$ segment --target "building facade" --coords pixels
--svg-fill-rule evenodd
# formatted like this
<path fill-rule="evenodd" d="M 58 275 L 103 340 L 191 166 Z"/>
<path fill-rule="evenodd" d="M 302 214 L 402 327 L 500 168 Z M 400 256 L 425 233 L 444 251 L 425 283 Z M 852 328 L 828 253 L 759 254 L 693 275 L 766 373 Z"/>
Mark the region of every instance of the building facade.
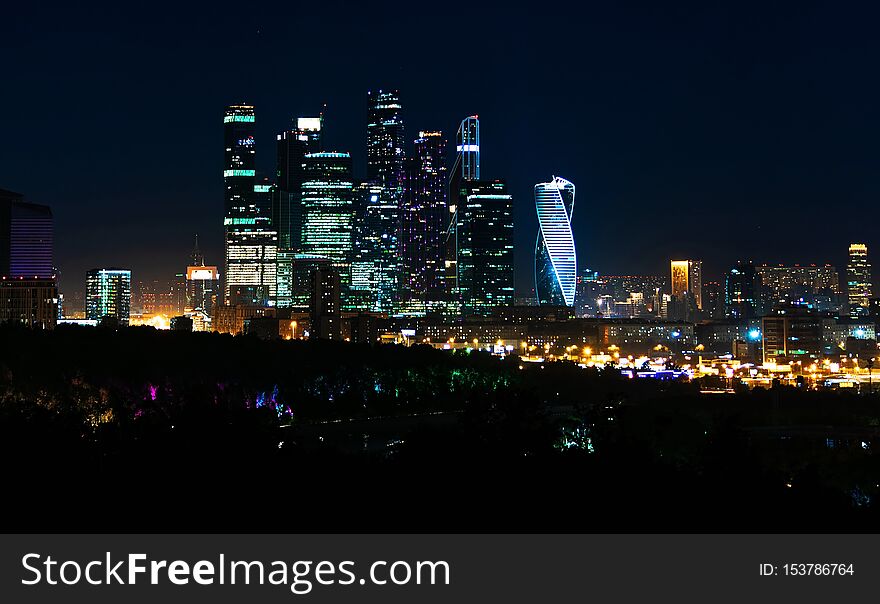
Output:
<path fill-rule="evenodd" d="M 559 177 L 555 177 L 549 182 L 536 184 L 534 191 L 537 215 L 539 227 L 535 253 L 535 290 L 538 303 L 542 305 L 565 306 L 573 307 L 575 303 L 577 272 L 577 262 L 575 244 L 571 222 L 575 197 L 575 186 L 571 182 Z"/>
<path fill-rule="evenodd" d="M 372 312 L 393 313 L 398 307 L 400 288 L 401 260 L 398 236 L 400 224 L 398 202 L 388 188 L 381 184 L 368 181 L 357 185 L 355 189 L 355 213 L 349 301 L 351 307 Z"/>
<path fill-rule="evenodd" d="M 867 316 L 870 312 L 870 300 L 873 295 L 873 291 L 871 271 L 871 266 L 868 260 L 868 254 L 867 245 L 860 243 L 854 243 L 849 246 L 849 258 L 847 268 L 847 287 L 849 312 L 852 317 Z"/>
<path fill-rule="evenodd" d="M 131 296 L 131 271 L 127 269 L 113 268 L 96 268 L 87 272 L 86 295 L 86 319 L 100 321 L 106 318 L 116 320 L 121 325 L 128 325 L 130 318 Z"/>
<path fill-rule="evenodd" d="M 303 161 L 305 154 L 321 152 L 321 135 L 323 127 L 323 117 L 301 117 L 296 120 L 296 127 L 278 134 L 276 138 L 277 148 L 276 188 L 274 192 L 272 212 L 273 225 L 278 234 L 278 245 L 280 249 L 299 251 L 302 241 L 302 208 L 301 191 L 303 179 Z"/>

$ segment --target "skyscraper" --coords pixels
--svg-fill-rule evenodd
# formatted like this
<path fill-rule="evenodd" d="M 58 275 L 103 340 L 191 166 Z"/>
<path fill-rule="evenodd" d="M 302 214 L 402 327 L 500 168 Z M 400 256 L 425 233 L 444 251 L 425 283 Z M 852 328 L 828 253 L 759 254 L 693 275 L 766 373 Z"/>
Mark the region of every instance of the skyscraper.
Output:
<path fill-rule="evenodd" d="M 106 318 L 112 318 L 122 325 L 127 325 L 130 318 L 131 290 L 131 271 L 126 269 L 112 268 L 96 269 L 87 272 L 86 296 L 86 318 L 99 321 Z"/>
<path fill-rule="evenodd" d="M 351 272 L 350 305 L 369 311 L 393 313 L 396 309 L 399 296 L 399 286 L 401 259 L 398 239 L 399 221 L 397 201 L 387 187 L 378 183 L 364 182 L 355 186 L 355 212 Z"/>
<path fill-rule="evenodd" d="M 224 119 L 225 165 L 224 169 L 225 197 L 225 259 L 226 263 L 224 296 L 226 303 L 240 303 L 266 305 L 272 303 L 275 295 L 275 263 L 277 251 L 277 233 L 271 226 L 271 190 L 265 188 L 269 185 L 256 182 L 254 128 L 255 118 L 253 105 L 235 105 L 227 108 Z"/>
<path fill-rule="evenodd" d="M 535 286 L 538 303 L 543 305 L 574 306 L 577 275 L 576 270 L 577 266 L 575 245 L 571 224 L 575 195 L 575 187 L 571 182 L 559 177 L 555 177 L 549 182 L 536 184 L 534 190 L 536 208 L 539 226 L 535 254 Z"/>
<path fill-rule="evenodd" d="M 671 263 L 671 292 L 674 298 L 689 298 L 698 310 L 703 308 L 702 293 L 702 261 L 698 260 L 673 260 Z"/>
<path fill-rule="evenodd" d="M 403 267 L 402 286 L 403 301 L 408 310 L 419 311 L 437 304 L 443 299 L 444 275 L 445 238 L 448 225 L 447 192 L 448 185 L 445 162 L 445 141 L 441 131 L 422 131 L 414 142 L 414 155 L 409 164 L 404 203 L 401 209 L 401 254 Z"/>
<path fill-rule="evenodd" d="M 446 292 L 455 299 L 459 297 L 458 284 L 459 272 L 457 266 L 459 253 L 458 224 L 459 220 L 458 211 L 466 195 L 465 189 L 469 182 L 480 179 L 480 129 L 478 116 L 474 115 L 466 118 L 462 121 L 456 135 L 456 158 L 450 175 L 448 204 L 449 218 L 446 236 L 445 251 L 445 270 Z"/>
<path fill-rule="evenodd" d="M 350 268 L 352 256 L 354 211 L 353 203 L 352 161 L 349 153 L 335 152 L 319 152 L 304 155 L 302 192 L 303 220 L 302 253 L 327 258 L 340 275 L 344 299 L 350 282 Z"/>
<path fill-rule="evenodd" d="M 458 213 L 458 288 L 464 314 L 484 315 L 496 308 L 512 304 L 514 292 L 513 273 L 513 217 L 512 196 L 508 194 L 506 184 L 501 180 L 487 181 L 469 181 L 463 186 Z"/>
<path fill-rule="evenodd" d="M 725 280 L 725 312 L 728 317 L 740 319 L 754 317 L 758 309 L 758 300 L 759 278 L 751 261 L 738 261 L 734 267 L 727 274 Z"/>
<path fill-rule="evenodd" d="M 867 255 L 867 245 L 860 243 L 854 243 L 849 246 L 849 259 L 847 267 L 847 290 L 850 316 L 868 316 L 870 308 L 870 299 L 873 295 L 871 268 Z"/>
<path fill-rule="evenodd" d="M 204 257 L 198 246 L 198 238 L 196 235 L 196 241 L 185 276 L 185 297 L 184 312 L 200 310 L 210 317 L 213 313 L 213 308 L 221 294 L 219 290 L 219 269 L 215 266 L 205 266 Z"/>
<path fill-rule="evenodd" d="M 53 264 L 53 221 L 51 209 L 47 206 L 25 202 L 23 195 L 0 189 L 0 323 L 10 321 L 35 327 L 50 328 L 55 326 L 58 314 L 58 296 L 55 270 Z"/>
<path fill-rule="evenodd" d="M 395 195 L 399 196 L 402 192 L 404 177 L 404 134 L 399 93 L 395 90 L 384 92 L 380 90 L 376 92 L 368 92 L 367 157 L 367 180 L 384 185 Z"/>
<path fill-rule="evenodd" d="M 296 128 L 277 134 L 277 158 L 276 189 L 273 201 L 273 225 L 278 232 L 278 244 L 280 249 L 298 251 L 301 245 L 302 235 L 302 214 L 301 191 L 303 176 L 303 159 L 306 154 L 321 151 L 321 137 L 323 125 L 323 116 L 318 117 L 301 117 L 296 120 Z"/>
<path fill-rule="evenodd" d="M 317 268 L 311 272 L 310 321 L 310 337 L 314 338 L 338 340 L 342 338 L 341 319 L 341 283 L 339 271 L 331 266 L 324 268 Z"/>

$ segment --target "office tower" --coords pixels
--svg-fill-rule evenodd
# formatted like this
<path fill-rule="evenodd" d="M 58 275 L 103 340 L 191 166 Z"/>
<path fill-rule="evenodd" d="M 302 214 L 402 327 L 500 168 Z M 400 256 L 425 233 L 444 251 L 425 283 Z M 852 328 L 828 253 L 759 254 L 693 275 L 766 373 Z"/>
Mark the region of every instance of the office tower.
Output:
<path fill-rule="evenodd" d="M 321 139 L 323 124 L 323 116 L 317 117 L 301 117 L 296 119 L 296 127 L 277 135 L 277 155 L 276 190 L 273 199 L 273 225 L 278 232 L 278 244 L 281 249 L 299 251 L 302 237 L 302 214 L 301 191 L 303 176 L 303 159 L 306 154 L 321 151 Z"/>
<path fill-rule="evenodd" d="M 339 340 L 342 336 L 341 321 L 341 283 L 339 271 L 333 267 L 319 268 L 311 272 L 310 321 L 310 338 Z"/>
<path fill-rule="evenodd" d="M 703 309 L 701 271 L 702 273 L 702 262 L 699 260 L 673 260 L 671 263 L 671 292 L 674 297 L 683 298 L 689 298 L 698 309 Z"/>
<path fill-rule="evenodd" d="M 850 316 L 856 317 L 869 315 L 870 299 L 873 295 L 871 268 L 867 255 L 867 245 L 859 243 L 849 245 L 849 259 L 847 267 L 847 291 Z"/>
<path fill-rule="evenodd" d="M 200 310 L 209 316 L 213 315 L 213 307 L 220 295 L 219 286 L 219 269 L 215 266 L 205 266 L 204 257 L 198 246 L 198 235 L 191 257 L 191 262 L 187 267 L 185 283 L 185 292 L 186 296 L 184 312 L 190 312 Z"/>
<path fill-rule="evenodd" d="M 788 364 L 798 360 L 805 366 L 822 355 L 823 335 L 823 319 L 813 311 L 801 306 L 782 305 L 775 308 L 762 318 L 761 332 L 763 341 L 763 355 L 765 363 Z"/>
<path fill-rule="evenodd" d="M 350 307 L 377 312 L 394 313 L 399 297 L 399 284 L 401 260 L 398 238 L 399 223 L 398 202 L 388 188 L 379 183 L 365 182 L 355 186 L 355 213 L 349 303 Z"/>
<path fill-rule="evenodd" d="M 0 189 L 0 322 L 15 322 L 34 327 L 50 329 L 56 325 L 58 314 L 58 295 L 55 269 L 53 263 L 53 221 L 51 209 L 47 206 L 25 202 L 23 195 Z"/>
<path fill-rule="evenodd" d="M 726 316 L 732 318 L 750 318 L 756 315 L 760 310 L 758 306 L 759 279 L 752 261 L 738 261 L 734 267 L 727 273 L 725 280 L 725 308 Z"/>
<path fill-rule="evenodd" d="M 434 307 L 443 300 L 445 243 L 446 231 L 448 226 L 447 191 L 448 184 L 445 157 L 446 142 L 440 131 L 422 131 L 414 142 L 414 154 L 409 163 L 404 203 L 401 209 L 401 254 L 403 267 L 402 278 L 402 302 L 407 310 L 417 312 Z"/>
<path fill-rule="evenodd" d="M 311 288 L 311 273 L 318 268 L 329 268 L 331 264 L 329 258 L 295 252 L 291 250 L 279 250 L 277 264 L 277 306 L 281 308 L 289 308 L 300 311 L 308 311 Z"/>
<path fill-rule="evenodd" d="M 100 269 L 96 268 L 87 272 L 86 297 L 86 318 L 99 321 L 109 318 L 115 320 L 121 325 L 127 325 L 130 318 L 131 290 L 131 271 L 126 269 L 112 268 Z"/>
<path fill-rule="evenodd" d="M 599 276 L 598 272 L 588 268 L 584 268 L 580 272 L 577 279 L 575 301 L 575 312 L 577 317 L 588 317 L 595 316 L 597 311 L 597 300 L 600 293 L 600 289 Z"/>
<path fill-rule="evenodd" d="M 508 194 L 506 184 L 501 180 L 487 181 L 468 181 L 463 188 L 458 211 L 458 287 L 463 314 L 488 315 L 494 308 L 512 305 L 514 292 L 513 275 L 513 219 L 512 196 Z"/>
<path fill-rule="evenodd" d="M 225 200 L 225 254 L 224 297 L 227 304 L 250 304 L 269 305 L 275 296 L 275 259 L 277 251 L 277 234 L 271 226 L 271 190 L 268 183 L 256 181 L 254 129 L 255 118 L 253 107 L 248 105 L 235 105 L 227 108 L 224 118 L 225 161 L 224 168 Z"/>
<path fill-rule="evenodd" d="M 704 317 L 708 319 L 723 319 L 725 315 L 724 308 L 724 298 L 722 288 L 720 282 L 707 282 L 702 285 L 703 293 L 703 309 Z"/>
<path fill-rule="evenodd" d="M 480 132 L 478 116 L 474 115 L 466 118 L 462 121 L 456 135 L 456 158 L 450 175 L 448 205 L 449 218 L 446 236 L 444 270 L 446 285 L 446 292 L 454 298 L 458 298 L 458 271 L 457 264 L 459 253 L 458 230 L 458 209 L 464 199 L 464 189 L 470 181 L 479 180 L 481 176 L 480 165 Z"/>
<path fill-rule="evenodd" d="M 575 196 L 575 186 L 571 182 L 559 177 L 554 177 L 552 181 L 538 184 L 534 187 L 535 203 L 539 225 L 535 253 L 535 288 L 539 305 L 574 306 L 576 290 L 576 251 L 571 223 Z"/>
<path fill-rule="evenodd" d="M 350 280 L 354 213 L 353 199 L 352 165 L 350 153 L 320 152 L 304 155 L 302 192 L 303 222 L 302 253 L 328 258 L 340 275 L 345 298 Z"/>
<path fill-rule="evenodd" d="M 392 194 L 399 196 L 402 192 L 404 177 L 404 134 L 399 93 L 395 90 L 384 92 L 380 90 L 376 92 L 368 92 L 367 159 L 367 179 L 375 183 L 379 183 L 387 187 Z"/>

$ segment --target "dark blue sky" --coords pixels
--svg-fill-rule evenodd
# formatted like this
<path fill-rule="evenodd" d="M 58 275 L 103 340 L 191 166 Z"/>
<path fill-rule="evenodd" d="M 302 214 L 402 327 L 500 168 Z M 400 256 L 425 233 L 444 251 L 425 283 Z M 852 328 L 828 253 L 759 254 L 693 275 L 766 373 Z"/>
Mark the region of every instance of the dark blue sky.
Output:
<path fill-rule="evenodd" d="M 354 153 L 357 177 L 365 165 L 366 91 L 372 88 L 400 88 L 409 140 L 421 129 L 442 129 L 452 136 L 460 118 L 476 112 L 481 116 L 484 177 L 506 178 L 515 197 L 517 289 L 522 294 L 530 289 L 535 230 L 532 184 L 560 174 L 577 184 L 574 219 L 580 263 L 606 273 L 666 272 L 671 256 L 703 258 L 708 276 L 718 275 L 739 257 L 769 262 L 832 262 L 842 266 L 849 241 L 866 241 L 878 254 L 877 220 L 880 215 L 880 109 L 878 10 L 868 3 L 810 2 L 540 2 L 524 7 L 512 2 L 328 2 L 179 5 L 120 3 L 85 7 L 39 3 L 5 7 L 0 24 L 0 50 L 4 64 L 0 94 L 5 144 L 0 145 L 0 185 L 52 206 L 56 217 L 56 254 L 64 288 L 81 288 L 85 270 L 96 265 L 130 265 L 137 279 L 166 277 L 185 265 L 196 231 L 209 263 L 222 264 L 222 111 L 226 104 L 243 100 L 256 104 L 258 165 L 267 172 L 274 167 L 274 136 L 296 115 L 315 114 L 326 101 L 327 146 Z"/>

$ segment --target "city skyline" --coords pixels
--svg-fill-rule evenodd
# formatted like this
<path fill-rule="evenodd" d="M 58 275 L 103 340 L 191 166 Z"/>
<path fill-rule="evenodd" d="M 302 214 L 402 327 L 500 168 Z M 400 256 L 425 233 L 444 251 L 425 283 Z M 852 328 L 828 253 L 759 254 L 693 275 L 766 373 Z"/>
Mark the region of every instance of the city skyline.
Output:
<path fill-rule="evenodd" d="M 147 14 L 131 20 L 124 11 L 85 15 L 62 9 L 45 17 L 39 30 L 23 25 L 3 37 L 14 57 L 9 81 L 17 93 L 0 101 L 11 120 L 10 135 L 19 144 L 3 153 L 0 185 L 53 208 L 62 290 L 81 289 L 85 271 L 96 266 L 124 265 L 147 280 L 173 276 L 187 256 L 196 232 L 209 263 L 222 265 L 223 236 L 216 219 L 223 185 L 217 171 L 221 136 L 215 126 L 224 106 L 247 99 L 257 110 L 258 172 L 272 174 L 274 137 L 296 116 L 325 112 L 327 147 L 352 152 L 355 179 L 366 175 L 366 91 L 395 88 L 403 98 L 406 143 L 423 130 L 442 130 L 450 140 L 462 116 L 476 114 L 481 118 L 484 172 L 506 179 L 514 200 L 517 296 L 530 291 L 536 222 L 529 192 L 546 174 L 561 173 L 578 184 L 579 208 L 574 224 L 579 264 L 605 273 L 665 273 L 669 257 L 703 258 L 707 278 L 717 279 L 740 257 L 760 262 L 845 265 L 847 245 L 855 240 L 878 247 L 869 225 L 877 221 L 876 138 L 880 127 L 871 110 L 878 98 L 877 84 L 860 76 L 877 44 L 864 28 L 874 15 L 844 15 L 818 4 L 791 14 L 780 7 L 761 9 L 763 28 L 748 29 L 755 7 L 724 8 L 696 6 L 632 10 L 573 8 L 568 17 L 585 31 L 573 47 L 544 49 L 513 34 L 524 26 L 524 17 L 475 6 L 473 15 L 498 42 L 481 57 L 486 68 L 462 72 L 453 66 L 466 55 L 450 41 L 427 66 L 404 53 L 389 55 L 367 45 L 358 29 L 362 8 L 353 5 L 338 19 L 333 51 L 296 62 L 301 77 L 279 86 L 268 75 L 280 72 L 285 16 L 266 6 L 230 17 L 182 11 L 178 25 Z M 448 30 L 451 18 L 416 8 L 376 25 L 369 36 L 398 30 L 403 44 Z M 578 75 L 573 85 L 524 94 L 548 62 Z M 77 142 L 79 153 L 45 157 L 43 141 L 54 137 Z M 175 41 L 168 48 L 129 44 L 125 38 L 151 37 L 162 31 Z M 842 208 L 867 214 L 859 220 L 817 220 L 820 213 Z M 30 23 L 32 9 L 15 7 L 10 22 Z M 324 12 L 304 9 L 301 18 L 326 23 Z M 304 47 L 318 42 L 317 33 L 305 32 Z M 35 72 L 56 83 L 51 95 Z M 41 46 L 70 48 L 70 53 L 42 51 Z M 635 43 L 626 51 L 601 51 L 621 48 L 619 40 Z M 106 73 L 130 73 L 138 77 L 107 78 Z M 195 20 L 204 25 L 200 33 L 185 25 Z M 89 44 L 70 45 L 86 33 Z M 236 50 L 247 47 L 254 51 L 240 58 Z M 737 238 L 717 238 L 719 228 Z"/>

